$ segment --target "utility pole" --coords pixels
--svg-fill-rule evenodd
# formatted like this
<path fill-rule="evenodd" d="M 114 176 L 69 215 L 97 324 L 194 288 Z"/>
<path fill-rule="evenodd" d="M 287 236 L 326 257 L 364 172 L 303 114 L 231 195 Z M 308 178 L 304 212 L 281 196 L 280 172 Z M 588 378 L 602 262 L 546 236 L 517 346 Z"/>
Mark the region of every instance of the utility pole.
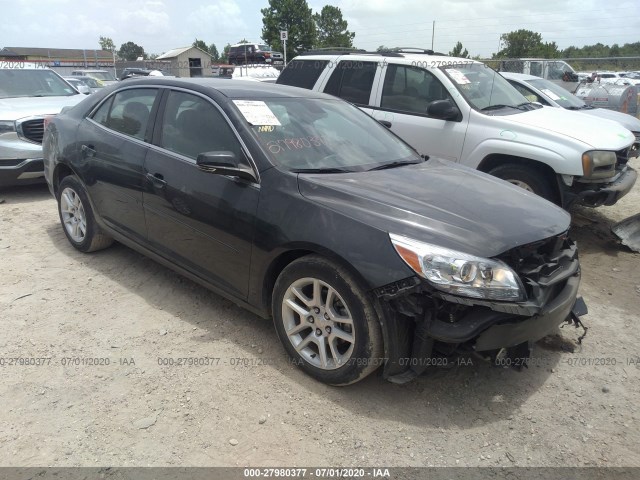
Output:
<path fill-rule="evenodd" d="M 432 40 L 431 49 L 433 52 L 434 47 L 434 43 L 435 29 L 435 20 L 433 21 L 432 32 Z"/>

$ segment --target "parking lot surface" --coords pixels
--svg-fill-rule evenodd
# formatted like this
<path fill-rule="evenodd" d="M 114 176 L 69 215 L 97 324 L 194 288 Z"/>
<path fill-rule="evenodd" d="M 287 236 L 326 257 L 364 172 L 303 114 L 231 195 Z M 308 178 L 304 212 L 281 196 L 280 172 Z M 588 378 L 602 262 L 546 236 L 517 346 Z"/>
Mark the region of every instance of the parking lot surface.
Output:
<path fill-rule="evenodd" d="M 576 343 L 582 331 L 569 326 L 537 345 L 530 367 L 521 371 L 487 366 L 478 360 L 433 371 L 404 386 L 387 383 L 374 374 L 355 386 L 335 388 L 316 382 L 287 361 L 271 323 L 257 317 L 120 244 L 94 254 L 83 254 L 70 247 L 59 224 L 55 202 L 44 185 L 0 191 L 0 323 L 0 399 L 0 462 L 5 466 L 492 466 L 640 466 L 640 350 L 638 329 L 640 305 L 640 255 L 620 245 L 609 231 L 610 225 L 640 211 L 640 185 L 614 207 L 574 210 L 572 233 L 580 248 L 583 273 L 581 292 L 590 310 L 584 320 L 589 330 L 581 346 Z"/>

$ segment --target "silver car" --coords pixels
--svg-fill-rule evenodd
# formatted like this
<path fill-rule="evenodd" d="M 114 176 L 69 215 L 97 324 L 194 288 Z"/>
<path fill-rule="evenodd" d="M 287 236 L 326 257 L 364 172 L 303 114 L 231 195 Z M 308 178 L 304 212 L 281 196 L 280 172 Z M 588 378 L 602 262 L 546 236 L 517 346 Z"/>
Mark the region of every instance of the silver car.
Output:
<path fill-rule="evenodd" d="M 79 93 L 56 73 L 48 68 L 39 67 L 34 64 L 19 62 L 3 62 L 0 66 L 0 187 L 43 182 L 44 178 L 42 144 L 45 116 L 58 114 L 63 107 L 77 104 L 87 96 Z"/>

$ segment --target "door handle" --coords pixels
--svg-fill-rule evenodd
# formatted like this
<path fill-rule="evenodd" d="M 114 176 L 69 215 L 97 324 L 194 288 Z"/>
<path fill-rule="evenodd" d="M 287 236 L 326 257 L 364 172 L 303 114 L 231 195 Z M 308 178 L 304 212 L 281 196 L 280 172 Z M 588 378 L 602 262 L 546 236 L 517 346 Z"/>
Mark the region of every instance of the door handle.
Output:
<path fill-rule="evenodd" d="M 151 182 L 154 187 L 159 188 L 164 188 L 166 185 L 166 181 L 164 181 L 163 177 L 164 176 L 158 173 L 155 174 L 147 173 L 146 178 Z"/>
<path fill-rule="evenodd" d="M 96 150 L 95 150 L 93 145 L 85 145 L 83 144 L 81 148 L 84 157 L 94 157 L 96 153 Z"/>
<path fill-rule="evenodd" d="M 388 121 L 384 120 L 378 120 L 379 123 L 388 128 L 390 128 L 392 127 L 392 123 Z"/>

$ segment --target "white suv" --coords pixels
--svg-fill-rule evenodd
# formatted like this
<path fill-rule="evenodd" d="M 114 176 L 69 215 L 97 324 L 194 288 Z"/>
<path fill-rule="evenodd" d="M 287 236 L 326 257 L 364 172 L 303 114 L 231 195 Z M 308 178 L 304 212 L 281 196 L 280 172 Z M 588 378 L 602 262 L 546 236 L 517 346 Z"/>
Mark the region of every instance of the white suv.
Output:
<path fill-rule="evenodd" d="M 278 78 L 277 83 L 301 87 L 332 94 L 353 103 L 388 127 L 422 154 L 461 163 L 509 181 L 567 208 L 575 202 L 591 206 L 612 205 L 632 188 L 638 174 L 626 164 L 630 149 L 635 139 L 631 132 L 615 122 L 594 118 L 574 112 L 532 104 L 495 71 L 478 61 L 437 55 L 429 51 L 412 52 L 397 51 L 384 53 L 316 54 L 299 56 L 292 60 Z"/>

